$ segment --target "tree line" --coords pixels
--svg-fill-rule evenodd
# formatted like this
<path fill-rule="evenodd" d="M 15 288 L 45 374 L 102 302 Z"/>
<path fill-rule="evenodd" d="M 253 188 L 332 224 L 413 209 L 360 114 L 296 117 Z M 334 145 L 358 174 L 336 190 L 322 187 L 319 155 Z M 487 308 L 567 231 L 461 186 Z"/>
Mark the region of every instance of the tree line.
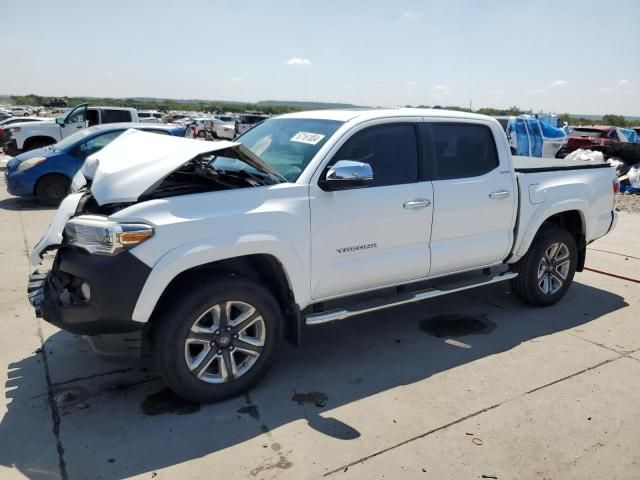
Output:
<path fill-rule="evenodd" d="M 156 110 L 165 112 L 173 110 L 212 112 L 223 112 L 230 111 L 237 112 L 258 111 L 274 115 L 304 110 L 302 106 L 296 104 L 301 102 L 284 103 L 279 104 L 272 101 L 261 103 L 252 103 L 217 101 L 164 99 L 148 98 L 107 98 L 85 97 L 50 97 L 32 94 L 19 96 L 0 97 L 0 100 L 7 99 L 9 103 L 16 105 L 22 105 L 43 106 L 66 103 L 69 108 L 82 103 L 127 107 L 132 107 L 141 110 Z M 564 112 L 559 117 L 561 121 L 565 121 L 570 125 L 585 125 L 602 124 L 623 127 L 640 126 L 640 120 L 634 120 L 628 119 L 621 115 L 610 114 L 604 115 L 601 119 L 577 117 Z M 482 108 L 473 111 L 467 108 L 456 106 L 444 106 L 439 108 L 483 114 L 493 116 L 531 114 L 533 112 L 523 110 L 516 106 L 512 106 L 506 109 Z M 417 105 L 418 108 L 430 108 L 426 105 Z"/>

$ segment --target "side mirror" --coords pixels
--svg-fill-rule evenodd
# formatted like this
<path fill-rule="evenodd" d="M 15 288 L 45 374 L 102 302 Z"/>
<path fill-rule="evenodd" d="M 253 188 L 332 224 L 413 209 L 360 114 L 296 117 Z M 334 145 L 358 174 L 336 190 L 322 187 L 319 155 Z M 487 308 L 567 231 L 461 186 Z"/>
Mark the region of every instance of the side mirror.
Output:
<path fill-rule="evenodd" d="M 63 127 L 65 126 L 64 119 L 65 118 L 59 117 L 55 119 L 55 123 Z"/>
<path fill-rule="evenodd" d="M 328 170 L 321 186 L 324 189 L 330 191 L 364 187 L 372 184 L 374 179 L 372 169 L 369 164 L 350 160 L 340 160 Z"/>

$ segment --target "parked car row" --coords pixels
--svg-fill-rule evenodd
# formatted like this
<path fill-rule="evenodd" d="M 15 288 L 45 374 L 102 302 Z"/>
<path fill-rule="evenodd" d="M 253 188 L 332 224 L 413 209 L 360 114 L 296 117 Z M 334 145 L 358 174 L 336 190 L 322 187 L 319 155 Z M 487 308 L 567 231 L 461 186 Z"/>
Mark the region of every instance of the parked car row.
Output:
<path fill-rule="evenodd" d="M 257 112 L 243 114 L 223 113 L 209 114 L 182 112 L 165 113 L 152 110 L 137 110 L 133 108 L 97 106 L 82 104 L 70 110 L 57 109 L 64 114 L 56 118 L 47 118 L 33 112 L 44 112 L 44 107 L 15 106 L 4 109 L 0 108 L 0 121 L 8 120 L 5 124 L 0 124 L 0 147 L 6 154 L 14 156 L 27 151 L 53 144 L 79 130 L 99 124 L 122 122 L 138 122 L 151 124 L 176 123 L 188 126 L 186 136 L 210 140 L 221 139 L 233 139 L 270 116 Z M 55 110 L 49 109 L 49 115 Z M 26 125 L 27 121 L 33 125 Z"/>
<path fill-rule="evenodd" d="M 68 136 L 54 144 L 23 153 L 9 160 L 5 173 L 5 183 L 10 194 L 23 197 L 35 197 L 44 205 L 56 206 L 67 194 L 73 177 L 80 168 L 88 156 L 95 153 L 130 128 L 153 133 L 184 137 L 186 127 L 181 125 L 154 125 L 128 122 L 97 125 L 82 129 Z"/>

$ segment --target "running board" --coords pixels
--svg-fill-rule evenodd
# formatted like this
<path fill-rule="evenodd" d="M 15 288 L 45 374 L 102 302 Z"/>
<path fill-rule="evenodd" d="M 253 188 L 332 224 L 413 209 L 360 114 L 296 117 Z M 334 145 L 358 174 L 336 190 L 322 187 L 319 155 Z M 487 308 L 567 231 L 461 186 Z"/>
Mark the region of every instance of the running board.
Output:
<path fill-rule="evenodd" d="M 478 280 L 456 282 L 442 285 L 436 287 L 414 292 L 392 296 L 354 304 L 346 308 L 308 315 L 305 318 L 305 325 L 312 326 L 346 319 L 353 316 L 359 315 L 397 306 L 416 302 L 464 290 L 509 280 L 514 278 L 519 274 L 512 272 L 507 272 Z"/>

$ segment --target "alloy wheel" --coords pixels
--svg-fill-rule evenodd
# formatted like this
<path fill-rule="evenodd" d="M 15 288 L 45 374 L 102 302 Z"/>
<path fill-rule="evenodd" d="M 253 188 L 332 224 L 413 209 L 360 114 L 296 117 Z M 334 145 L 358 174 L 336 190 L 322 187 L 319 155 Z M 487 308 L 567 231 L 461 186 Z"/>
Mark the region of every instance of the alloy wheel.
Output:
<path fill-rule="evenodd" d="M 538 267 L 538 287 L 543 294 L 548 295 L 552 295 L 558 292 L 563 286 L 566 280 L 570 270 L 570 253 L 568 248 L 563 242 L 557 242 L 552 244 L 546 249 Z"/>
<path fill-rule="evenodd" d="M 260 356 L 265 345 L 266 333 L 266 326 L 263 318 L 256 308 L 245 302 L 231 300 L 216 304 L 201 315 L 192 325 L 186 337 L 184 346 L 185 354 L 185 360 L 190 371 L 200 380 L 209 383 L 225 383 L 244 375 L 253 367 Z"/>

